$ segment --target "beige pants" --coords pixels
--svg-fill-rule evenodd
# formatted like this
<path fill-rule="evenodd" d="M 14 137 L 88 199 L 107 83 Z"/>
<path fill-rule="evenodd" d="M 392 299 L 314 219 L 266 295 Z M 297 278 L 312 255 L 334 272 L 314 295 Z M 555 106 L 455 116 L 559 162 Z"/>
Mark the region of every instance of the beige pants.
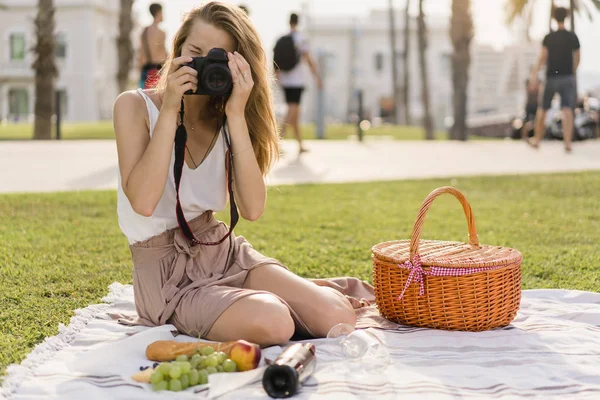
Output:
<path fill-rule="evenodd" d="M 254 250 L 244 237 L 231 235 L 229 239 L 217 246 L 191 245 L 177 227 L 142 242 L 136 243 L 130 246 L 134 265 L 133 280 L 135 303 L 140 322 L 148 326 L 156 326 L 171 323 L 181 332 L 194 337 L 206 337 L 214 323 L 223 312 L 236 301 L 249 295 L 266 292 L 242 288 L 249 271 L 263 265 L 272 264 L 287 268 L 276 260 L 265 256 Z M 346 295 L 356 309 L 374 302 L 373 288 L 367 283 L 354 278 L 312 279 L 318 285 L 333 287 Z M 215 219 L 212 212 L 206 212 L 188 223 L 195 234 L 203 242 L 217 241 L 227 233 L 228 227 Z M 293 309 L 280 298 L 283 303 L 287 305 L 294 320 L 298 334 L 310 336 L 314 335 Z"/>

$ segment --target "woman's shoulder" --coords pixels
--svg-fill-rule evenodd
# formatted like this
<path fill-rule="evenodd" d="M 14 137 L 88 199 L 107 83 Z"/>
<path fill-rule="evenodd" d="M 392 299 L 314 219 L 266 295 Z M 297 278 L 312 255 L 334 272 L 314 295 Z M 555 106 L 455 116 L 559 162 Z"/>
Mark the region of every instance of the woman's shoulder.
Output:
<path fill-rule="evenodd" d="M 114 106 L 114 110 L 115 114 L 123 112 L 121 113 L 127 114 L 131 112 L 138 112 L 144 110 L 146 107 L 144 98 L 141 95 L 137 90 L 130 90 L 124 92 L 119 95 L 115 101 Z"/>
<path fill-rule="evenodd" d="M 145 108 L 146 104 L 146 99 L 150 100 L 154 105 L 158 109 L 160 109 L 161 102 L 161 98 L 159 93 L 155 90 L 151 89 L 147 89 L 143 90 L 138 89 L 136 90 L 132 90 L 126 91 L 120 94 L 115 101 L 115 105 L 130 106 L 135 106 Z"/>
<path fill-rule="evenodd" d="M 145 100 L 139 92 L 135 90 L 130 90 L 120 94 L 115 101 L 113 108 L 113 119 L 116 131 L 117 133 L 117 126 L 130 130 L 132 126 L 142 125 L 149 129 L 149 117 Z"/>

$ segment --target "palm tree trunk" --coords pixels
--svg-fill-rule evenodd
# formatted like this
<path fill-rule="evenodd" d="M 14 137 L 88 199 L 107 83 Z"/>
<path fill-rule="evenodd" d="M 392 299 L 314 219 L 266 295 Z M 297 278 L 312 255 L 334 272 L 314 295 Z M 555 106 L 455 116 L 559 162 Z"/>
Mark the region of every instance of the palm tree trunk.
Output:
<path fill-rule="evenodd" d="M 574 32 L 575 32 L 575 10 L 576 12 L 575 5 L 575 0 L 570 0 L 570 17 L 571 31 Z"/>
<path fill-rule="evenodd" d="M 404 38 L 404 56 L 403 54 L 404 69 L 403 73 L 404 77 L 403 86 L 403 97 L 404 109 L 405 125 L 411 125 L 410 104 L 410 66 L 409 64 L 410 60 L 409 56 L 410 52 L 410 16 L 409 14 L 410 0 L 406 0 L 405 13 Z"/>
<path fill-rule="evenodd" d="M 453 46 L 452 65 L 452 71 L 454 122 L 450 134 L 450 138 L 454 140 L 467 140 L 467 128 L 466 124 L 467 110 L 467 95 L 469 75 L 469 71 L 471 59 L 470 54 L 470 44 L 473 37 L 473 22 L 470 7 L 470 0 L 453 0 L 450 28 L 450 35 Z"/>
<path fill-rule="evenodd" d="M 395 16 L 393 4 L 393 0 L 388 0 L 389 22 L 389 28 L 391 51 L 392 86 L 393 85 L 392 91 L 394 107 L 393 110 L 393 119 L 395 124 L 398 124 L 400 120 L 399 105 L 399 101 L 397 67 L 396 35 L 395 34 Z"/>
<path fill-rule="evenodd" d="M 55 30 L 54 7 L 53 0 L 38 0 L 38 11 L 34 22 L 37 41 L 34 50 L 36 54 L 36 59 L 32 67 L 35 72 L 35 102 L 34 139 L 51 139 L 52 125 L 52 116 L 54 113 L 55 83 L 57 72 L 55 57 Z"/>
<path fill-rule="evenodd" d="M 429 88 L 428 81 L 428 74 L 426 58 L 427 40 L 427 35 L 423 5 L 424 0 L 419 0 L 418 34 L 419 50 L 419 59 L 421 74 L 422 91 L 423 111 L 423 126 L 425 130 L 425 138 L 428 140 L 433 140 L 434 136 L 433 125 L 430 110 Z"/>
<path fill-rule="evenodd" d="M 119 31 L 119 35 L 117 39 L 118 59 L 118 68 L 117 79 L 119 91 L 124 92 L 127 88 L 129 77 L 134 56 L 134 52 L 131 40 L 131 33 L 133 28 L 132 11 L 133 0 L 120 0 Z"/>
<path fill-rule="evenodd" d="M 527 43 L 531 43 L 532 39 L 531 38 L 531 32 L 530 32 L 533 21 L 534 10 L 535 2 L 534 3 L 529 5 L 529 7 L 527 7 L 526 13 L 524 18 L 526 26 L 525 30 L 525 34 Z"/>

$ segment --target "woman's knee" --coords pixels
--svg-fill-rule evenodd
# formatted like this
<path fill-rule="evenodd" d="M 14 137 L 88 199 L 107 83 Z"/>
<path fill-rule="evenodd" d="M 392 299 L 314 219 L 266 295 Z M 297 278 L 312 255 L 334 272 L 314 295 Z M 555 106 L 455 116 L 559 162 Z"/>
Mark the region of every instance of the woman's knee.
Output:
<path fill-rule="evenodd" d="M 265 346 L 275 345 L 287 342 L 294 335 L 295 325 L 289 310 L 277 297 L 267 294 L 258 294 L 252 296 L 253 306 L 253 312 L 246 321 L 248 325 L 244 327 L 249 341 Z"/>
<path fill-rule="evenodd" d="M 286 343 L 293 336 L 295 328 L 294 322 L 287 307 L 275 296 L 268 294 L 254 294 L 236 301 L 216 320 L 206 339 L 218 341 L 229 341 L 243 339 L 264 346 Z"/>
<path fill-rule="evenodd" d="M 251 336 L 255 338 L 254 342 L 263 345 L 272 345 L 281 344 L 289 341 L 295 331 L 295 324 L 288 307 L 275 297 L 270 295 L 261 295 L 263 298 L 259 300 L 261 304 L 257 304 L 255 318 L 252 318 L 249 328 Z"/>

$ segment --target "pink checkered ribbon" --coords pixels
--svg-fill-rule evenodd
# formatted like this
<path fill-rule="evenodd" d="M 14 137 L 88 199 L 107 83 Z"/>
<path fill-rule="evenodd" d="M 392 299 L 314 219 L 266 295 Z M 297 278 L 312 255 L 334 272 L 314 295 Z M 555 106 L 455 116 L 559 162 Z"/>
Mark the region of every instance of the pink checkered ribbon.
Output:
<path fill-rule="evenodd" d="M 498 269 L 507 265 L 501 265 L 488 267 L 472 268 L 454 268 L 431 266 L 427 271 L 422 268 L 420 255 L 416 255 L 413 259 L 412 262 L 409 260 L 403 264 L 398 264 L 398 266 L 409 270 L 410 272 L 404 288 L 398 299 L 398 301 L 402 299 L 406 291 L 413 281 L 420 285 L 419 295 L 422 296 L 425 292 L 424 280 L 425 276 L 461 276 Z"/>

